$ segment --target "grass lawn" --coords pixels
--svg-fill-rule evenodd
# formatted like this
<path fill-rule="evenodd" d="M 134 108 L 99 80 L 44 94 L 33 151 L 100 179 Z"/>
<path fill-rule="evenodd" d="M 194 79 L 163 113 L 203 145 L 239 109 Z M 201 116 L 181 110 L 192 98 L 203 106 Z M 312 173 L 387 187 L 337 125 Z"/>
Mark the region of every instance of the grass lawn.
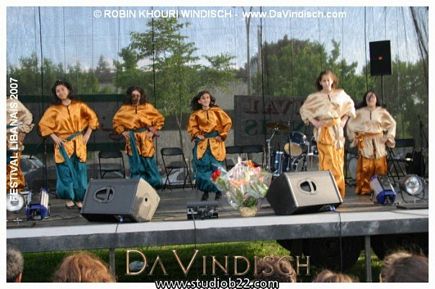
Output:
<path fill-rule="evenodd" d="M 122 282 L 153 282 L 157 280 L 208 280 L 218 277 L 222 279 L 229 276 L 235 278 L 234 273 L 234 256 L 243 256 L 248 258 L 251 267 L 246 275 L 238 277 L 245 278 L 253 278 L 254 256 L 260 257 L 269 256 L 288 256 L 289 252 L 274 241 L 258 241 L 254 242 L 219 243 L 195 245 L 159 246 L 136 248 L 127 248 L 131 250 L 138 250 L 146 256 L 147 266 L 141 274 L 135 276 L 126 274 L 126 249 L 119 249 L 115 250 L 117 281 Z M 46 252 L 44 253 L 25 253 L 24 282 L 49 282 L 52 276 L 64 257 L 73 252 Z M 365 264 L 364 255 L 361 255 L 356 264 L 347 273 L 361 281 L 365 281 Z M 311 265 L 310 275 L 306 277 L 306 271 L 302 270 L 298 276 L 298 281 L 309 283 L 320 269 Z M 186 268 L 197 249 L 198 251 L 191 268 L 186 277 L 183 273 L 175 257 L 174 249 Z M 372 264 L 373 281 L 377 281 L 381 265 L 377 257 L 373 254 Z M 215 256 L 216 260 L 225 267 L 225 256 L 228 256 L 227 276 L 217 264 L 215 268 L 216 275 L 212 276 L 213 256 Z M 109 258 L 108 249 L 91 251 L 109 264 Z M 138 253 L 130 253 L 130 262 L 143 260 Z M 238 273 L 246 270 L 246 262 L 238 261 Z M 161 261 L 157 262 L 154 271 L 150 274 L 158 255 Z M 163 274 L 162 265 L 168 274 Z M 205 265 L 206 275 L 202 275 Z"/>

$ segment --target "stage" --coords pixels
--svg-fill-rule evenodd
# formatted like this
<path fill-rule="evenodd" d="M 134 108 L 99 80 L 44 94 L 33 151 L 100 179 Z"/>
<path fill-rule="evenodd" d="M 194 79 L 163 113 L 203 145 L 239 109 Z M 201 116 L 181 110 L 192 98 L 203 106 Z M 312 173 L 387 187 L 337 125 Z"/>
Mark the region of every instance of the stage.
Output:
<path fill-rule="evenodd" d="M 23 209 L 17 213 L 7 212 L 7 229 L 22 228 L 34 228 L 60 226 L 95 225 L 95 222 L 90 222 L 81 216 L 79 208 L 69 209 L 64 206 L 64 200 L 59 199 L 50 194 L 50 216 L 43 220 L 26 220 L 25 214 Z M 161 199 L 156 212 L 153 217 L 151 222 L 187 221 L 186 212 L 186 203 L 191 202 L 200 201 L 202 193 L 190 187 L 184 189 L 178 188 L 159 190 L 158 193 Z M 353 190 L 354 186 L 347 186 L 347 194 L 343 203 L 337 209 L 338 212 L 373 212 L 390 211 L 396 207 L 391 206 L 383 206 L 372 202 L 369 196 L 360 196 L 355 194 Z M 228 204 L 224 196 L 218 201 L 219 207 L 219 218 L 237 218 L 241 215 Z M 258 217 L 275 215 L 273 211 L 266 199 L 264 199 L 260 209 L 257 214 Z M 210 194 L 209 201 L 214 201 L 214 194 Z M 21 221 L 16 220 L 21 219 Z"/>
<path fill-rule="evenodd" d="M 372 203 L 369 196 L 357 196 L 349 186 L 344 203 L 334 211 L 286 216 L 276 216 L 265 199 L 256 217 L 241 218 L 239 212 L 230 207 L 223 197 L 219 202 L 219 219 L 187 220 L 185 203 L 199 200 L 203 193 L 190 189 L 177 189 L 158 191 L 161 201 L 151 222 L 135 223 L 106 223 L 90 222 L 81 216 L 78 209 L 66 209 L 63 200 L 51 198 L 50 203 L 51 216 L 43 220 L 25 220 L 24 212 L 14 213 L 7 212 L 7 244 L 17 246 L 22 252 L 36 252 L 105 249 L 109 249 L 110 265 L 115 268 L 115 249 L 166 245 L 268 240 L 286 240 L 294 243 L 300 240 L 307 240 L 321 241 L 321 246 L 330 244 L 331 240 L 343 240 L 343 246 L 349 246 L 355 253 L 355 258 L 348 257 L 350 264 L 357 260 L 361 250 L 365 251 L 367 281 L 372 280 L 370 263 L 374 238 L 393 235 L 398 238 L 428 233 L 428 209 L 402 210 L 393 205 L 384 206 Z M 319 247 L 318 243 L 313 242 L 313 247 Z M 336 252 L 330 250 L 332 255 L 337 256 Z M 423 241 L 427 243 L 427 237 L 423 236 Z M 18 222 L 17 217 L 24 220 Z"/>

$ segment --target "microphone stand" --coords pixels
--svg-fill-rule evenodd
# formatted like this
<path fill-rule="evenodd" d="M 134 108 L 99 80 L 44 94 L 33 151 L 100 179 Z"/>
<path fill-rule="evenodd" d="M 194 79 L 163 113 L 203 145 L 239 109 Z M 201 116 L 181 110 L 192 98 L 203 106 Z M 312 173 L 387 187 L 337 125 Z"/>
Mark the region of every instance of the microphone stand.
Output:
<path fill-rule="evenodd" d="M 48 192 L 49 192 L 48 183 L 48 176 L 47 159 L 47 155 L 48 155 L 47 151 L 47 147 L 46 138 L 43 138 L 44 152 L 44 169 L 43 173 L 44 177 L 44 186 L 47 191 Z"/>
<path fill-rule="evenodd" d="M 280 128 L 276 127 L 274 129 L 273 127 L 273 132 L 270 138 L 268 139 L 266 139 L 267 152 L 267 156 L 266 163 L 267 163 L 266 170 L 271 171 L 272 166 L 271 163 L 271 141 L 279 129 Z"/>
<path fill-rule="evenodd" d="M 286 172 L 292 171 L 291 170 L 290 164 L 293 156 L 292 155 L 292 147 L 291 143 L 292 139 L 291 140 L 292 134 L 292 132 L 291 131 L 288 135 L 289 154 L 289 156 L 287 162 Z M 291 126 L 290 127 L 291 122 L 289 118 L 288 125 L 289 130 Z"/>
<path fill-rule="evenodd" d="M 418 114 L 419 125 L 420 143 L 420 148 L 423 149 L 423 147 L 426 148 L 428 148 L 428 140 L 426 135 L 423 130 L 424 126 L 419 115 Z"/>
<path fill-rule="evenodd" d="M 423 129 L 424 129 L 424 126 L 419 115 L 417 115 L 419 122 L 420 145 L 420 151 L 421 155 L 420 164 L 420 171 L 424 176 L 421 177 L 426 177 L 426 173 L 425 160 L 426 151 L 428 148 L 428 139 Z"/>

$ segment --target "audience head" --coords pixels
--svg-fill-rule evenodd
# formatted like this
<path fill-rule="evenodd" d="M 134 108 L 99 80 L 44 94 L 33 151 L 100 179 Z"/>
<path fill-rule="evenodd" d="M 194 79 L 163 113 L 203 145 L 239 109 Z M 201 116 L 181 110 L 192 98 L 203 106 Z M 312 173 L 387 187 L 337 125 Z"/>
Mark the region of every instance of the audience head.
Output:
<path fill-rule="evenodd" d="M 344 282 L 344 283 L 348 282 L 352 282 L 354 281 L 349 275 L 341 273 L 335 272 L 325 269 L 318 273 L 317 275 L 313 280 L 313 282 Z"/>
<path fill-rule="evenodd" d="M 273 280 L 281 282 L 296 282 L 296 278 L 297 276 L 295 271 L 293 267 L 290 262 L 289 257 L 281 257 L 277 256 L 269 257 L 271 256 L 260 259 L 256 264 L 256 271 L 254 277 L 259 280 Z"/>
<path fill-rule="evenodd" d="M 7 250 L 7 282 L 21 282 L 24 265 L 24 259 L 20 251 L 17 249 L 13 247 L 8 247 Z"/>
<path fill-rule="evenodd" d="M 419 255 L 413 254 L 404 251 L 400 251 L 387 256 L 384 259 L 384 264 L 380 274 L 380 282 L 428 282 L 428 261 L 427 257 Z"/>
<path fill-rule="evenodd" d="M 53 281 L 56 282 L 116 282 L 115 278 L 110 271 L 107 265 L 101 260 L 96 256 L 90 253 L 84 252 L 81 252 L 65 257 L 62 263 L 54 275 Z"/>

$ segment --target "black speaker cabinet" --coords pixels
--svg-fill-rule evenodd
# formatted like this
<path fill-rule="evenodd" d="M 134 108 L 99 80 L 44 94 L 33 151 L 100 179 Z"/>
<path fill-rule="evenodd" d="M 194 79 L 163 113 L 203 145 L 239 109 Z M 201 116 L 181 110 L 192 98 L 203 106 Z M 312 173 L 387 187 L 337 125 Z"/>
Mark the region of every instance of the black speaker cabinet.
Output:
<path fill-rule="evenodd" d="M 158 206 L 160 199 L 154 188 L 143 179 L 99 179 L 97 180 L 91 180 L 87 189 L 84 200 L 83 207 L 81 211 L 82 216 L 90 221 L 113 222 L 142 222 L 151 220 Z"/>
<path fill-rule="evenodd" d="M 369 43 L 370 55 L 370 72 L 372 76 L 377 75 L 391 75 L 391 56 L 390 41 L 378 41 Z"/>
<path fill-rule="evenodd" d="M 309 213 L 316 212 L 325 205 L 333 205 L 336 207 L 342 203 L 342 199 L 332 174 L 328 171 L 308 171 L 304 172 L 292 172 L 284 173 L 274 180 L 270 186 L 266 198 L 277 215 L 288 215 L 302 213 Z"/>

